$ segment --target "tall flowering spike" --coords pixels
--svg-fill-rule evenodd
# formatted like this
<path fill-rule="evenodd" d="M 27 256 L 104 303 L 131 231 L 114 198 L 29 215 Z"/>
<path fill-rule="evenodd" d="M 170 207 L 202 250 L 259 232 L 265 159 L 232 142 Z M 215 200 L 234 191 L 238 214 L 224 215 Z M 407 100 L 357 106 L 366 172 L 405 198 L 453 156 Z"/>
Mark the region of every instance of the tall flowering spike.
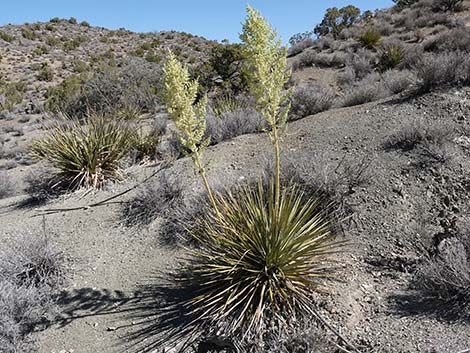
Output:
<path fill-rule="evenodd" d="M 240 38 L 244 42 L 247 60 L 250 67 L 250 88 L 257 102 L 260 111 L 273 130 L 275 128 L 282 130 L 285 126 L 290 105 L 285 103 L 287 103 L 291 94 L 291 90 L 284 91 L 284 87 L 291 75 L 291 71 L 287 69 L 287 47 L 283 46 L 281 40 L 277 37 L 277 33 L 267 21 L 262 17 L 260 13 L 252 8 L 248 4 L 247 9 L 248 14 Z"/>
<path fill-rule="evenodd" d="M 198 84 L 197 80 L 191 80 L 187 67 L 180 63 L 174 54 L 170 51 L 168 56 L 168 60 L 164 66 L 164 92 L 163 96 L 167 110 L 177 129 L 177 134 L 181 144 L 193 153 L 203 148 L 208 145 L 209 141 L 202 141 L 206 127 L 206 123 L 205 119 L 206 111 L 207 98 L 203 97 L 198 103 L 195 103 L 197 98 Z"/>
<path fill-rule="evenodd" d="M 282 46 L 282 42 L 277 36 L 276 32 L 260 13 L 247 5 L 247 16 L 240 37 L 244 44 L 248 64 L 250 68 L 249 81 L 250 89 L 257 102 L 259 110 L 270 126 L 269 134 L 274 148 L 275 160 L 275 198 L 276 216 L 279 209 L 280 195 L 280 134 L 284 131 L 290 106 L 289 100 L 292 90 L 285 90 L 284 87 L 291 75 L 291 71 L 287 69 L 287 48 Z"/>
<path fill-rule="evenodd" d="M 206 127 L 206 122 L 205 117 L 206 113 L 207 97 L 205 96 L 197 102 L 198 80 L 191 80 L 187 67 L 180 63 L 174 54 L 170 50 L 167 61 L 163 68 L 164 74 L 164 87 L 163 98 L 165 102 L 167 110 L 178 131 L 176 133 L 181 143 L 189 152 L 188 154 L 193 162 L 204 183 L 209 199 L 216 214 L 220 216 L 215 200 L 206 176 L 205 167 L 202 158 L 202 151 L 210 144 L 210 138 L 204 139 Z"/>

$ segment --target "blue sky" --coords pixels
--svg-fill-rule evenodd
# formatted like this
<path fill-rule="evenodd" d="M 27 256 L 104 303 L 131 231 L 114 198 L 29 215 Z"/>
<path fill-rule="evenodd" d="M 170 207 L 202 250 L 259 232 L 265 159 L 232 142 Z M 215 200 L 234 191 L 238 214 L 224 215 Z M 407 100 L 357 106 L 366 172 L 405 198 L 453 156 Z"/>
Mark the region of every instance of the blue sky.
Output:
<path fill-rule="evenodd" d="M 88 0 L 1 0 L 0 25 L 9 23 L 20 24 L 27 22 L 46 21 L 55 16 L 63 18 L 75 17 L 80 21 L 85 20 L 94 25 L 114 29 L 122 27 L 133 31 L 144 32 L 167 30 L 176 30 L 204 36 L 209 39 L 221 40 L 227 38 L 232 42 L 237 40 L 245 14 L 246 0 Z M 364 10 L 388 7 L 393 4 L 392 0 L 333 0 L 329 1 L 315 0 L 249 0 L 250 5 L 262 12 L 278 31 L 286 43 L 292 34 L 312 29 L 322 18 L 326 8 L 335 6 L 339 7 L 352 4 Z"/>

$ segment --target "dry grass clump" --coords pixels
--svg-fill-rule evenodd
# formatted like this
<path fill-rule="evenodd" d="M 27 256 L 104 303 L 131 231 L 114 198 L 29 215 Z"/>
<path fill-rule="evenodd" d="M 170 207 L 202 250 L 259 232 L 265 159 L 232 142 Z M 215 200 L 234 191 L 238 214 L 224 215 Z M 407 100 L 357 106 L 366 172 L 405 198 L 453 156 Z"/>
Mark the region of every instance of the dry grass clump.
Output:
<path fill-rule="evenodd" d="M 6 172 L 4 172 L 0 171 L 0 199 L 2 199 L 12 195 L 14 191 L 13 190 L 13 184 L 10 178 Z"/>
<path fill-rule="evenodd" d="M 211 144 L 216 144 L 240 135 L 258 132 L 262 131 L 266 126 L 264 119 L 259 113 L 252 108 L 247 107 L 247 108 L 238 109 L 234 111 L 227 111 L 219 116 L 209 113 L 206 117 L 207 128 L 206 129 L 206 136 L 210 138 Z"/>
<path fill-rule="evenodd" d="M 329 110 L 332 106 L 335 99 L 335 95 L 332 89 L 326 88 L 322 86 L 298 86 L 294 91 L 291 98 L 291 108 L 289 120 L 295 120 L 324 111 Z"/>
<path fill-rule="evenodd" d="M 159 217 L 163 217 L 170 216 L 170 213 L 174 213 L 174 209 L 179 205 L 182 200 L 182 187 L 178 179 L 171 180 L 166 173 L 162 173 L 156 181 L 149 181 L 138 193 L 135 197 L 125 203 L 121 211 L 124 222 L 127 226 L 134 226 L 147 225 Z"/>
<path fill-rule="evenodd" d="M 458 52 L 443 52 L 445 53 L 431 54 L 425 54 L 415 68 L 417 73 L 419 87 L 422 92 L 428 92 L 435 88 L 453 84 L 463 81 L 465 77 L 461 76 L 464 69 L 464 65 L 468 65 L 467 57 L 465 54 Z"/>
<path fill-rule="evenodd" d="M 346 107 L 358 105 L 370 102 L 388 96 L 389 92 L 387 88 L 381 80 L 380 76 L 375 73 L 370 74 L 360 81 L 356 82 L 353 86 L 346 91 L 341 103 L 342 106 Z"/>
<path fill-rule="evenodd" d="M 12 247 L 4 248 L 0 253 L 0 346 L 5 353 L 27 352 L 34 351 L 35 343 L 30 335 L 37 327 L 47 323 L 47 318 L 54 310 L 54 303 L 53 294 L 63 280 L 64 260 L 62 253 L 53 246 L 44 235 L 28 234 L 17 239 Z"/>
<path fill-rule="evenodd" d="M 37 159 L 47 161 L 50 165 L 58 170 L 58 174 L 61 178 L 70 182 L 75 188 L 86 187 L 100 188 L 107 180 L 118 180 L 122 178 L 120 164 L 122 160 L 128 153 L 132 147 L 135 140 L 135 131 L 126 124 L 120 121 L 109 120 L 96 115 L 89 115 L 84 124 L 76 119 L 61 119 L 53 121 L 43 137 L 34 141 L 31 147 L 32 156 Z"/>
<path fill-rule="evenodd" d="M 386 88 L 393 94 L 397 94 L 407 90 L 412 87 L 416 82 L 416 75 L 412 71 L 406 70 L 388 70 L 382 74 L 382 79 Z"/>
<path fill-rule="evenodd" d="M 448 314 L 455 314 L 459 317 L 470 318 L 470 310 L 467 309 L 470 302 L 470 235 L 466 233 L 458 237 L 444 239 L 438 246 L 438 252 L 433 256 L 428 256 L 418 270 L 414 280 L 417 288 L 444 303 Z"/>

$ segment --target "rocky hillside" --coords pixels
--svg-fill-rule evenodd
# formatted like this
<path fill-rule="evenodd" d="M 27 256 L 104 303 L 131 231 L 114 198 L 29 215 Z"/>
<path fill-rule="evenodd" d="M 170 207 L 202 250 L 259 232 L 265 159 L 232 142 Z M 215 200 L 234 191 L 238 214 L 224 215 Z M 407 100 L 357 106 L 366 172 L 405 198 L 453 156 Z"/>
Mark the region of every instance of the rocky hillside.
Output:
<path fill-rule="evenodd" d="M 180 222 L 191 225 L 206 211 L 203 184 L 173 133 L 175 126 L 161 106 L 162 66 L 166 49 L 170 49 L 189 66 L 189 75 L 201 78 L 197 97 L 208 96 L 205 137 L 212 137 L 205 153 L 208 181 L 218 191 L 264 178 L 272 171 L 272 144 L 264 131 L 266 123 L 256 110 L 247 89 L 246 58 L 239 44 L 221 44 L 180 32 L 141 33 L 92 27 L 86 22 L 53 18 L 50 22 L 0 27 L 0 237 L 3 245 L 0 249 L 0 353 L 61 353 L 174 352 L 165 345 L 153 346 L 163 329 L 160 318 L 174 298 L 183 295 L 166 282 L 184 265 L 190 243 Z M 337 29 L 327 18 L 316 29 L 317 39 L 309 32 L 293 36 L 287 61 L 292 68 L 292 108 L 281 144 L 283 183 L 294 182 L 319 202 L 338 239 L 346 244 L 333 257 L 336 266 L 332 278 L 320 282 L 312 297 L 312 306 L 326 322 L 294 320 L 297 328 L 275 334 L 269 343 L 273 353 L 353 352 L 368 353 L 465 353 L 470 347 L 470 23 L 469 1 L 444 1 L 458 6 L 442 7 L 443 0 L 402 0 L 393 8 L 360 14 L 352 7 L 330 10 L 336 20 L 347 12 L 348 20 Z M 32 157 L 32 142 L 53 132 L 72 137 L 70 147 L 83 160 L 93 154 L 79 148 L 97 126 L 118 127 L 99 137 L 126 132 L 132 138 L 119 140 L 128 147 L 114 170 L 98 181 L 100 188 L 80 187 L 64 172 Z M 204 353 L 201 345 L 187 349 Z M 256 344 L 251 351 L 265 353 Z"/>

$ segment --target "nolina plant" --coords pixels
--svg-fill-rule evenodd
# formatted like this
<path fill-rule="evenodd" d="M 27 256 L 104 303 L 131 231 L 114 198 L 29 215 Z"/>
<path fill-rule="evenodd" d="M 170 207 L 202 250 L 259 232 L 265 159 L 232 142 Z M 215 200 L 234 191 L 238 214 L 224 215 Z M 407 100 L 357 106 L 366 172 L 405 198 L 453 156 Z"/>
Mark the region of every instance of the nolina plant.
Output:
<path fill-rule="evenodd" d="M 205 97 L 196 103 L 197 81 L 190 81 L 187 69 L 179 63 L 171 52 L 165 67 L 165 99 L 169 113 L 179 131 L 178 136 L 195 164 L 205 184 L 214 212 L 209 212 L 197 218 L 195 226 L 187 225 L 188 232 L 198 241 L 199 246 L 190 250 L 191 260 L 177 283 L 183 286 L 183 291 L 188 297 L 165 307 L 166 315 L 162 316 L 162 328 L 170 330 L 164 343 L 184 338 L 188 341 L 197 339 L 200 334 L 227 336 L 253 351 L 258 344 L 265 345 L 274 330 L 291 331 L 295 326 L 299 316 L 314 314 L 311 295 L 317 279 L 328 273 L 328 260 L 324 256 L 335 251 L 338 245 L 317 199 L 308 197 L 295 185 L 281 189 L 280 176 L 280 138 L 285 129 L 289 106 L 288 101 L 291 91 L 284 88 L 289 78 L 286 61 L 286 48 L 282 47 L 276 33 L 257 11 L 248 6 L 248 15 L 241 35 L 251 71 L 250 86 L 259 110 L 269 124 L 268 131 L 273 145 L 276 170 L 274 178 L 266 189 L 260 181 L 256 187 L 246 186 L 225 194 L 212 194 L 200 154 L 209 142 L 203 139 L 205 126 Z M 181 314 L 182 307 L 186 321 L 171 330 L 171 318 Z"/>

